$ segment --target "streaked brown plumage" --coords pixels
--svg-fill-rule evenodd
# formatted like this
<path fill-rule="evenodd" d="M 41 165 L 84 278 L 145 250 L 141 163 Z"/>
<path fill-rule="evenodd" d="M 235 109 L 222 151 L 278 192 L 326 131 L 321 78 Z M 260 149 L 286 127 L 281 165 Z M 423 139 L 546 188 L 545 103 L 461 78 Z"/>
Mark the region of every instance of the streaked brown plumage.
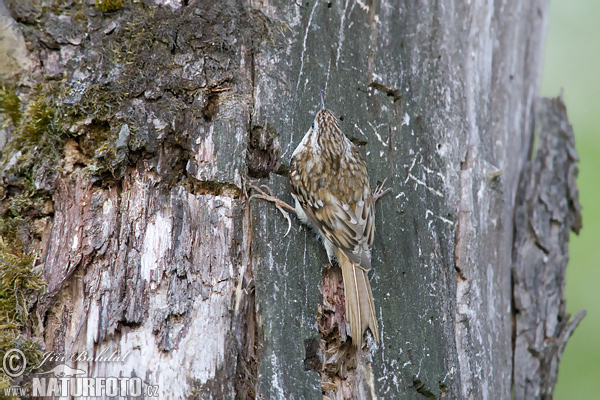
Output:
<path fill-rule="evenodd" d="M 323 108 L 317 114 L 311 127 L 293 154 L 290 167 L 290 178 L 292 193 L 296 203 L 295 210 L 301 220 L 315 229 L 322 237 L 330 260 L 336 258 L 342 270 L 345 294 L 346 316 L 350 324 L 350 333 L 355 345 L 360 346 L 363 334 L 369 327 L 376 341 L 378 341 L 378 333 L 371 287 L 366 273 L 371 267 L 371 248 L 374 236 L 374 198 L 371 191 L 365 162 L 357 148 L 343 133 L 338 120 L 332 112 Z"/>

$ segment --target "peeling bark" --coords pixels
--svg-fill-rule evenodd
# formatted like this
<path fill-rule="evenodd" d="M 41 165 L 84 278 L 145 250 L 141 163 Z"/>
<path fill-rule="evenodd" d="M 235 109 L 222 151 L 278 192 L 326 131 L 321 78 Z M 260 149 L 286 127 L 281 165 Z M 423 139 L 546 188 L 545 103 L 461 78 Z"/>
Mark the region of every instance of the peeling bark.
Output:
<path fill-rule="evenodd" d="M 551 398 L 558 374 L 558 365 L 568 339 L 585 314 L 583 310 L 572 319 L 567 315 L 564 294 L 565 272 L 569 256 L 568 247 L 570 230 L 578 234 L 581 227 L 581 208 L 576 180 L 578 169 L 576 164 L 578 160 L 572 128 L 568 121 L 566 110 L 561 98 L 540 100 L 537 109 L 537 119 L 539 123 L 539 139 L 535 159 L 528 162 L 524 169 L 517 199 L 513 269 L 515 328 L 514 359 L 514 395 L 516 399 Z"/>
<path fill-rule="evenodd" d="M 37 187 L 47 191 L 53 202 L 52 223 L 39 250 L 47 290 L 31 311 L 37 316 L 34 330 L 43 341 L 43 350 L 67 355 L 86 354 L 91 357 L 114 352 L 127 356 L 123 362 L 74 361 L 71 367 L 85 370 L 88 376 L 144 377 L 144 385 L 158 385 L 164 398 L 212 398 L 255 397 L 259 330 L 255 312 L 252 271 L 249 261 L 249 210 L 243 201 L 242 180 L 245 168 L 251 87 L 248 59 L 253 40 L 263 32 L 238 2 L 200 1 L 189 7 L 160 7 L 130 2 L 104 13 L 92 3 L 70 2 L 54 9 L 34 1 L 29 4 L 9 2 L 10 10 L 29 45 L 30 68 L 13 84 L 25 111 L 36 94 L 36 84 L 45 85 L 48 80 L 61 78 L 51 100 L 42 104 L 60 110 L 49 115 L 48 122 L 58 127 L 56 165 L 53 160 L 26 161 Z M 4 164 L 3 177 L 7 187 L 24 184 L 14 169 L 20 162 Z M 14 138 L 27 133 L 17 125 Z"/>

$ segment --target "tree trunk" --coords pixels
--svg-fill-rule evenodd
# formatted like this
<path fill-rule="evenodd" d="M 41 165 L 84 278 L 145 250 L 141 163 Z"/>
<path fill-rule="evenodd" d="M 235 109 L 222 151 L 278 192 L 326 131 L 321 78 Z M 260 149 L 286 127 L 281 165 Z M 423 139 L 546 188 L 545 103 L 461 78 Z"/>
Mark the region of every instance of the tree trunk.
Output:
<path fill-rule="evenodd" d="M 564 345 L 583 314 L 568 322 L 563 294 L 569 232 L 581 226 L 574 139 L 561 99 L 537 101 L 548 4 L 545 0 L 464 3 L 389 1 L 125 0 L 48 2 L 7 0 L 2 19 L 13 23 L 3 47 L 1 109 L 8 143 L 3 150 L 2 234 L 9 254 L 38 254 L 30 272 L 41 271 L 47 286 L 43 293 L 30 288 L 30 301 L 12 344 L 22 337 L 39 340 L 38 354 L 106 356 L 116 351 L 123 361 L 81 360 L 67 363 L 93 377 L 142 377 L 145 386 L 157 385 L 160 398 L 266 398 L 270 399 L 355 398 L 551 398 Z M 267 184 L 278 198 L 291 203 L 286 174 L 289 160 L 320 106 L 319 88 L 323 89 L 326 106 L 340 118 L 344 132 L 363 150 L 373 185 L 386 179 L 391 192 L 378 201 L 371 281 L 380 333 L 378 346 L 370 339 L 358 352 L 347 343 L 342 276 L 312 232 L 292 216 L 291 226 L 272 203 L 249 199 L 251 185 Z M 26 387 L 31 374 L 10 382 Z M 539 131 L 537 155 L 532 157 L 535 130 Z M 46 370 L 62 361 L 56 360 L 39 369 Z"/>

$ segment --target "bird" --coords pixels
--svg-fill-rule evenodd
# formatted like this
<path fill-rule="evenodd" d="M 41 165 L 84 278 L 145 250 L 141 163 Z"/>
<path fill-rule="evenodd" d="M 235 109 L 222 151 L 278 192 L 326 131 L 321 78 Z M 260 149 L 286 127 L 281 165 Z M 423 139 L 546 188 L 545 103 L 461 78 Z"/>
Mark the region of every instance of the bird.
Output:
<path fill-rule="evenodd" d="M 289 171 L 289 179 L 292 196 L 295 202 L 293 207 L 261 190 L 256 197 L 275 202 L 280 211 L 285 215 L 291 227 L 291 221 L 282 207 L 294 210 L 300 220 L 312 228 L 322 238 L 330 263 L 336 261 L 341 269 L 344 285 L 346 318 L 350 326 L 350 335 L 355 346 L 360 347 L 365 330 L 370 329 L 376 343 L 380 341 L 371 286 L 367 274 L 371 267 L 371 256 L 375 227 L 375 201 L 389 190 L 383 190 L 384 181 L 373 193 L 371 189 L 366 164 L 357 146 L 344 135 L 338 119 L 334 113 L 326 108 L 321 94 L 322 107 L 316 114 L 313 122 L 300 143 L 292 154 Z"/>

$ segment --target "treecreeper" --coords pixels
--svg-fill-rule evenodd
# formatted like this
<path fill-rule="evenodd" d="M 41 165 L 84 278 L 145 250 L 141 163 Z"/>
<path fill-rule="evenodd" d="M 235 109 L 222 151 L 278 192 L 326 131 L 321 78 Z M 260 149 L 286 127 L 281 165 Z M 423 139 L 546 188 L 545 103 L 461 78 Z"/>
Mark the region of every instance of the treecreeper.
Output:
<path fill-rule="evenodd" d="M 324 244 L 330 261 L 337 260 L 342 272 L 344 286 L 346 318 L 350 326 L 350 335 L 355 346 L 360 347 L 365 330 L 370 329 L 375 341 L 379 343 L 379 336 L 372 292 L 367 273 L 371 268 L 371 251 L 373 243 L 375 226 L 375 201 L 389 190 L 382 190 L 383 184 L 372 193 L 370 185 L 366 164 L 357 146 L 344 135 L 337 117 L 324 107 L 318 111 L 312 125 L 292 155 L 289 173 L 292 195 L 295 201 L 295 208 L 257 188 L 259 194 L 251 196 L 274 202 L 287 218 L 287 214 L 281 206 L 295 211 L 300 220 L 308 225 L 319 234 Z"/>

